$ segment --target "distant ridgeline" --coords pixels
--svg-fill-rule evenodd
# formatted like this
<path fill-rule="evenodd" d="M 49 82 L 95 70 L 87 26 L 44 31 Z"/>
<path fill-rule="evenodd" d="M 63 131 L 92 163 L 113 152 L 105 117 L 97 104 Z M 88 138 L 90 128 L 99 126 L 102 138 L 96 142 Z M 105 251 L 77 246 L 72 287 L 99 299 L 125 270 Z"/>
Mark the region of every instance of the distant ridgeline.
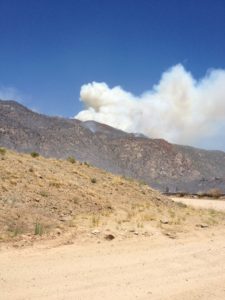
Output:
<path fill-rule="evenodd" d="M 220 189 L 224 194 L 225 190 L 225 153 L 221 151 L 208 151 L 186 146 L 174 145 L 162 139 L 151 139 L 137 133 L 129 134 L 106 125 L 91 121 L 82 122 L 75 119 L 68 119 L 57 117 L 50 117 L 33 112 L 15 101 L 0 101 L 0 146 L 23 152 L 37 152 L 44 156 L 60 158 L 74 157 L 78 160 L 87 162 L 111 172 L 129 177 L 138 179 L 164 192 L 177 192 L 200 193 L 215 188 Z"/>

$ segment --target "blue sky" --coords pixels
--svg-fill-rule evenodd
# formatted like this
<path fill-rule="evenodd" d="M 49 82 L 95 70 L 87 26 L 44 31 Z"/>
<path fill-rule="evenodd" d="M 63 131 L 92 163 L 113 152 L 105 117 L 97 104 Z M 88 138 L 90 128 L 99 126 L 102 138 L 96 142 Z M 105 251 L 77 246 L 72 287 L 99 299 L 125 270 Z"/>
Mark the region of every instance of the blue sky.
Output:
<path fill-rule="evenodd" d="M 47 114 L 70 117 L 78 113 L 82 108 L 79 98 L 80 89 L 82 85 L 93 81 L 105 82 L 111 87 L 119 85 L 136 95 L 150 89 L 160 80 L 161 74 L 169 68 L 180 63 L 198 79 L 204 76 L 208 69 L 215 68 L 225 68 L 225 0 L 115 0 L 111 1 L 103 0 L 34 0 L 0 0 L 0 89 L 15 88 L 15 94 L 20 94 L 24 104 Z"/>

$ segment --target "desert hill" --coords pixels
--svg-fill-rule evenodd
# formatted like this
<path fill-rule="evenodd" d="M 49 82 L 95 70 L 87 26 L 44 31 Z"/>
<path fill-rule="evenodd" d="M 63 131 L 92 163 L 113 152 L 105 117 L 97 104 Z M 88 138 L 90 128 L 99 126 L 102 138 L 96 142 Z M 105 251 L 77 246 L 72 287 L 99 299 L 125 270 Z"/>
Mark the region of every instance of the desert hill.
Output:
<path fill-rule="evenodd" d="M 215 187 L 221 189 L 225 193 L 225 153 L 221 151 L 208 151 L 190 147 L 171 144 L 164 140 L 158 139 L 151 139 L 138 134 L 129 134 L 113 128 L 109 126 L 92 121 L 82 122 L 78 120 L 47 116 L 33 112 L 15 101 L 0 101 L 0 146 L 6 147 L 21 152 L 30 152 L 35 151 L 46 157 L 65 158 L 72 156 L 81 161 L 86 161 L 98 167 L 114 173 L 138 179 L 144 181 L 151 186 L 160 190 L 173 192 L 180 191 L 195 193 L 208 190 Z"/>
<path fill-rule="evenodd" d="M 134 234 L 149 235 L 156 231 L 172 237 L 178 233 L 194 228 L 202 222 L 208 226 L 224 223 L 224 214 L 210 210 L 196 210 L 180 203 L 176 203 L 141 182 L 111 174 L 85 163 L 78 162 L 71 159 L 65 160 L 48 159 L 39 156 L 35 158 L 35 153 L 29 154 L 16 153 L 7 149 L 0 148 L 0 241 L 8 241 L 13 240 L 17 241 L 24 240 L 32 241 L 39 237 L 53 238 L 67 234 L 71 237 L 79 236 L 83 234 L 96 234 L 104 237 L 108 234 L 125 237 Z"/>

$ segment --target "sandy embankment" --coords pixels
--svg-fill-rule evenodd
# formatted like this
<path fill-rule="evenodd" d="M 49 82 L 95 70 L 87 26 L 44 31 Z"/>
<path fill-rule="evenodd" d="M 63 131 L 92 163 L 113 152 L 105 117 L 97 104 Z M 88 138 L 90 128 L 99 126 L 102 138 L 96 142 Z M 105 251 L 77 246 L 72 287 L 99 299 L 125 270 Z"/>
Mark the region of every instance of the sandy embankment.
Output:
<path fill-rule="evenodd" d="M 51 300 L 60 299 L 89 299 L 94 300 L 99 299 L 141 299 L 184 300 L 201 299 L 208 300 L 225 299 L 225 241 L 223 231 L 215 235 L 208 229 L 198 232 L 198 236 L 183 239 L 173 240 L 162 236 L 143 238 L 138 237 L 130 240 L 95 243 L 86 242 L 81 245 L 70 245 L 47 249 L 40 249 L 40 245 L 35 247 L 18 250 L 5 250 L 0 253 L 0 299 L 11 300 L 46 299 Z"/>
<path fill-rule="evenodd" d="M 214 200 L 206 199 L 187 198 L 185 197 L 172 197 L 171 199 L 174 201 L 179 202 L 195 207 L 199 208 L 212 209 L 220 211 L 225 211 L 225 201 L 223 200 L 218 200 L 212 199 Z"/>

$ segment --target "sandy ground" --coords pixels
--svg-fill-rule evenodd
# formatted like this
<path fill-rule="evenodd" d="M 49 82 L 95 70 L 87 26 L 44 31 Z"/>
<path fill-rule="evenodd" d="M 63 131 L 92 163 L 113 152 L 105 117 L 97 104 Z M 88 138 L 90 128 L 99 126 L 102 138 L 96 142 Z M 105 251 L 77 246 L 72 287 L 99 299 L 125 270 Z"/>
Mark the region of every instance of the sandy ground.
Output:
<path fill-rule="evenodd" d="M 216 200 L 200 199 L 181 197 L 183 198 L 173 197 L 171 199 L 177 202 L 181 202 L 185 204 L 200 208 L 204 208 L 213 209 L 220 211 L 225 211 L 225 201 L 223 200 Z"/>
<path fill-rule="evenodd" d="M 196 235 L 188 238 L 175 240 L 160 236 L 141 239 L 139 237 L 119 242 L 115 240 L 110 242 L 106 241 L 99 243 L 95 242 L 63 246 L 56 248 L 41 248 L 40 245 L 32 248 L 4 250 L 0 253 L 0 299 L 5 300 L 52 299 L 83 299 L 130 299 L 148 299 L 161 300 L 172 299 L 176 300 L 209 299 L 225 299 L 225 245 L 224 232 L 213 233 L 207 229 L 203 229 Z"/>
<path fill-rule="evenodd" d="M 210 300 L 225 299 L 225 248 L 224 227 L 213 228 L 196 229 L 196 231 L 175 239 L 168 238 L 159 233 L 148 237 L 138 236 L 130 239 L 122 240 L 105 241 L 96 239 L 88 240 L 75 240 L 74 244 L 55 247 L 49 242 L 36 244 L 32 247 L 28 247 L 24 249 L 3 248 L 0 252 L 0 300 L 28 300 L 33 299 L 64 300 L 89 300 L 111 299 L 124 300 L 128 299 L 181 300 Z M 205 207 L 211 207 L 212 201 L 178 198 L 176 200 L 191 204 L 196 201 Z M 220 209 L 225 202 L 213 200 L 213 208 Z"/>
<path fill-rule="evenodd" d="M 12 153 L 8 149 L 1 163 L 0 174 L 0 196 L 2 200 L 0 210 L 0 300 L 48 300 L 78 300 L 115 299 L 119 300 L 148 299 L 161 300 L 225 299 L 225 219 L 224 214 L 210 211 L 200 211 L 177 205 L 142 183 L 109 174 L 88 165 L 41 158 L 33 158 L 29 155 Z M 182 199 L 175 199 L 208 207 L 207 200 Z M 212 200 L 210 204 L 214 208 L 224 206 L 225 202 Z M 110 242 L 105 240 L 106 233 L 113 233 L 116 238 Z M 44 231 L 43 238 L 40 232 Z"/>

